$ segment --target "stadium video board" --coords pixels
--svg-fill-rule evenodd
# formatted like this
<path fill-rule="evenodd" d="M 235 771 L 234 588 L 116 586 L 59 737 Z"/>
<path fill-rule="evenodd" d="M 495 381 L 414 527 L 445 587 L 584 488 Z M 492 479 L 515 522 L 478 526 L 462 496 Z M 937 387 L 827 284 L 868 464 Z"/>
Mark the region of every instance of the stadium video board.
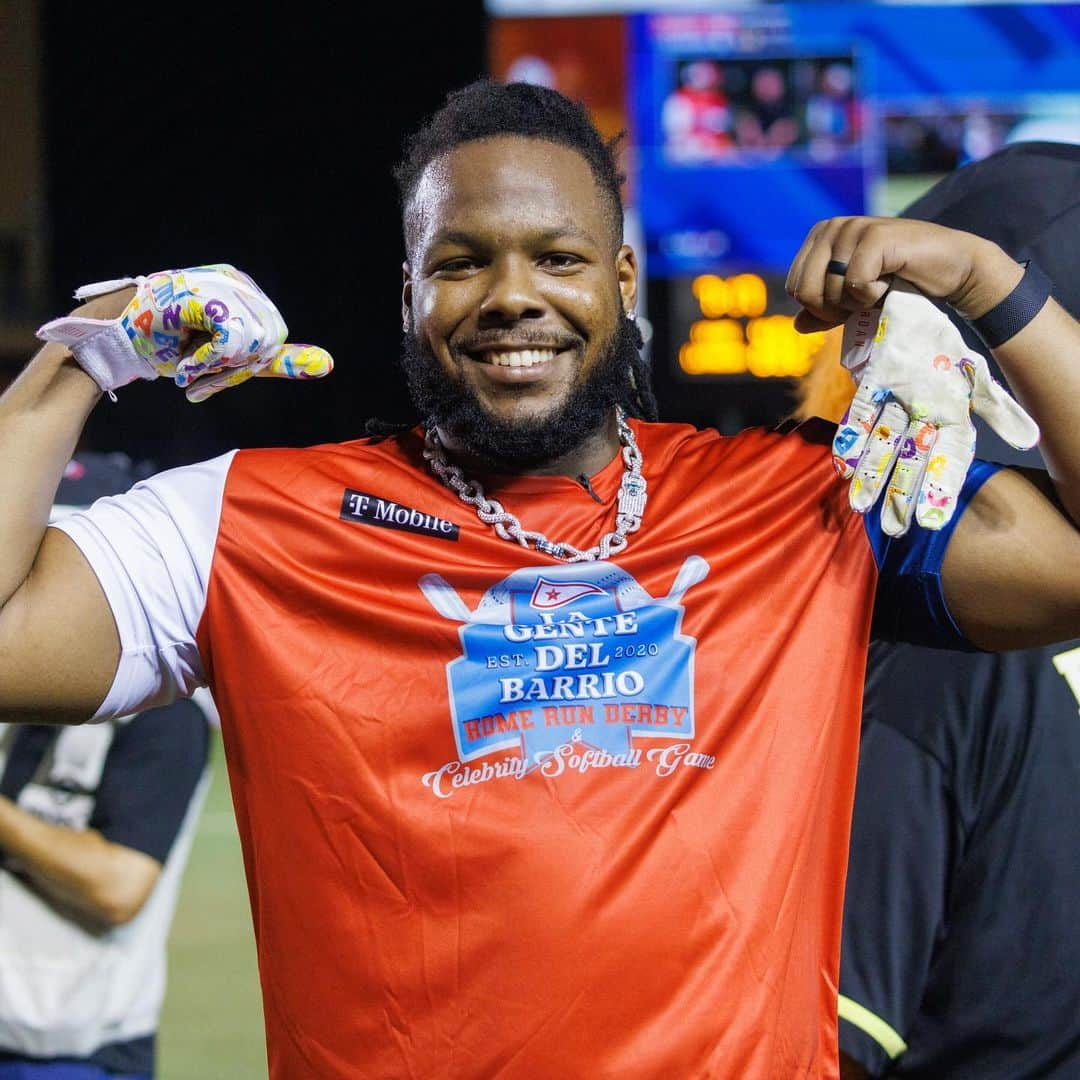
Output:
<path fill-rule="evenodd" d="M 490 59 L 494 76 L 549 84 L 586 103 L 604 133 L 626 130 L 627 203 L 649 282 L 649 315 L 664 355 L 675 357 L 676 377 L 691 381 L 797 375 L 808 369 L 814 351 L 790 326 L 794 307 L 782 288 L 788 262 L 809 228 L 824 216 L 899 212 L 952 169 L 1025 137 L 1080 142 L 1080 4 L 764 3 L 760 4 L 576 3 L 572 0 L 491 0 Z"/>

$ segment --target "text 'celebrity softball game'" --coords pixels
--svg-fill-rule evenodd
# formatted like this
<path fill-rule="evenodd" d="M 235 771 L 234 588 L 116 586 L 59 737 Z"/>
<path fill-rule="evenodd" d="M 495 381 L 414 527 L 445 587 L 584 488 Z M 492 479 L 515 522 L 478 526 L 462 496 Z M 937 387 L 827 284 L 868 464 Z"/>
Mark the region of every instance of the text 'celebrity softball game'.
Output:
<path fill-rule="evenodd" d="M 694 731 L 693 665 L 696 640 L 681 633 L 684 595 L 708 574 L 707 562 L 695 555 L 684 561 L 667 596 L 655 600 L 624 570 L 607 562 L 519 569 L 488 590 L 472 612 L 450 584 L 436 573 L 423 576 L 418 584 L 438 614 L 461 623 L 462 656 L 447 664 L 451 720 L 459 757 L 421 778 L 437 797 L 449 798 L 457 789 L 498 779 L 522 779 L 535 771 L 552 778 L 568 771 L 649 766 L 664 777 L 681 767 L 713 768 L 714 758 L 692 751 Z M 666 744 L 642 749 L 634 739 L 664 739 Z"/>

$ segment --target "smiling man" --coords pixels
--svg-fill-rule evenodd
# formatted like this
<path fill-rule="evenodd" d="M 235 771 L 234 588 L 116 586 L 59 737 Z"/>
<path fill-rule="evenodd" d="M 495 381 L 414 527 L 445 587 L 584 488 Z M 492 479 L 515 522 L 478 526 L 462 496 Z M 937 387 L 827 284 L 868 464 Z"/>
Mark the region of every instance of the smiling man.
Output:
<path fill-rule="evenodd" d="M 640 355 L 641 338 L 633 321 L 637 270 L 634 252 L 623 243 L 619 180 L 612 158 L 594 138 L 590 158 L 573 146 L 538 139 L 528 156 L 517 153 L 520 135 L 501 135 L 458 144 L 456 133 L 436 125 L 416 142 L 397 172 L 405 203 L 404 366 L 413 398 L 424 416 L 436 418 L 442 443 L 459 458 L 479 465 L 534 469 L 547 474 L 590 475 L 608 464 L 617 435 L 613 405 L 621 401 L 642 414 L 654 409 Z"/>
<path fill-rule="evenodd" d="M 718 433 L 656 422 L 633 319 L 637 264 L 622 235 L 615 159 L 580 107 L 543 88 L 479 82 L 460 91 L 411 140 L 399 171 L 405 236 L 404 369 L 425 422 L 399 435 L 312 448 L 242 451 L 158 476 L 47 531 L 42 514 L 80 425 L 101 394 L 137 377 L 171 374 L 196 399 L 255 373 L 325 370 L 326 358 L 288 346 L 274 306 L 232 268 L 205 267 L 103 286 L 75 315 L 42 328 L 51 340 L 0 404 L 5 515 L 0 530 L 9 557 L 0 577 L 0 704 L 56 720 L 110 717 L 210 685 L 219 704 L 258 943 L 272 1077 L 835 1077 L 839 922 L 871 609 L 908 636 L 950 644 L 1013 645 L 1080 632 L 1079 540 L 1071 520 L 1026 477 L 976 464 L 945 527 L 887 537 L 876 513 L 852 514 L 825 431 Z M 978 319 L 990 312 L 1013 329 L 996 354 L 1041 423 L 1065 507 L 1080 508 L 1080 331 L 1052 300 L 1015 309 L 1027 275 L 994 245 L 926 223 L 841 219 L 816 226 L 793 263 L 791 283 L 804 329 L 835 324 L 882 297 L 894 273 Z"/>

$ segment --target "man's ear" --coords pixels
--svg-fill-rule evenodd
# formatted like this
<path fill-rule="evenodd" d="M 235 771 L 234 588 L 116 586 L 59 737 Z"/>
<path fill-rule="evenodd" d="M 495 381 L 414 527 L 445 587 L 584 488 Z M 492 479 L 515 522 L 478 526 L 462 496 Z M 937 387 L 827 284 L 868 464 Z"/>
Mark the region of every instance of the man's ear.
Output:
<path fill-rule="evenodd" d="M 616 271 L 620 294 L 624 313 L 629 314 L 635 310 L 637 299 L 637 292 L 638 270 L 636 256 L 632 248 L 624 244 L 616 255 Z"/>
<path fill-rule="evenodd" d="M 402 315 L 403 327 L 407 329 L 409 325 L 412 307 L 412 288 L 411 271 L 407 259 L 402 265 L 403 278 L 402 299 Z"/>

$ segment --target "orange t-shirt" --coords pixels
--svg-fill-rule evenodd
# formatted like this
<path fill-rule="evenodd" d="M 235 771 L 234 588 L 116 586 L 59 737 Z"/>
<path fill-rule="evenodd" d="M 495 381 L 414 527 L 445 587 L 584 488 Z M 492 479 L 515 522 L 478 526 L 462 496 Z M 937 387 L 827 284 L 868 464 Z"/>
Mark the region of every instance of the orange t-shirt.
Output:
<path fill-rule="evenodd" d="M 118 616 L 125 657 L 103 712 L 210 683 L 219 710 L 252 903 L 272 1077 L 664 1077 L 836 1077 L 837 977 L 840 922 L 865 656 L 877 571 L 867 534 L 832 469 L 827 436 L 749 432 L 731 439 L 683 426 L 634 423 L 649 488 L 643 526 L 615 560 L 567 565 L 503 540 L 427 470 L 421 433 L 314 448 L 247 451 L 158 477 L 65 527 L 88 555 Z M 484 484 L 527 528 L 586 548 L 613 528 L 621 455 L 584 486 L 566 477 L 499 478 Z"/>

